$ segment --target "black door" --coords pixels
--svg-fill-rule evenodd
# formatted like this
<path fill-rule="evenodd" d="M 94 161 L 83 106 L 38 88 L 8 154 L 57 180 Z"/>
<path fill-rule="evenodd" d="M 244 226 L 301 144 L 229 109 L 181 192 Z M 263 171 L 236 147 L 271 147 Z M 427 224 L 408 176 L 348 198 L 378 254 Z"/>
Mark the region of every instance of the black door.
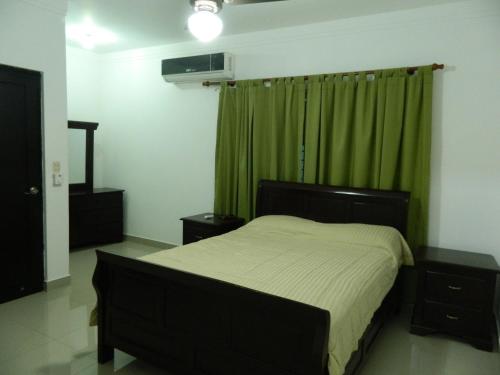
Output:
<path fill-rule="evenodd" d="M 43 286 L 43 224 L 41 126 L 41 73 L 0 65 L 0 162 L 1 168 L 0 191 L 0 303 L 42 290 Z"/>

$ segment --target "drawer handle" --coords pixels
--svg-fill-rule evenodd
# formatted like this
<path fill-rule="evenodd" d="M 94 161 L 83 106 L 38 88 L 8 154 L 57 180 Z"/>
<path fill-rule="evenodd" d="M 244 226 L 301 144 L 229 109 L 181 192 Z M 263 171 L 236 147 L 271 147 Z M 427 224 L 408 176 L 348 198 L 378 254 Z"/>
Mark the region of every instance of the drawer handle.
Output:
<path fill-rule="evenodd" d="M 461 291 L 462 289 L 462 287 L 454 286 L 450 285 L 447 287 L 451 290 L 456 291 Z"/>
<path fill-rule="evenodd" d="M 451 320 L 455 320 L 455 321 L 459 320 L 459 317 L 452 315 L 446 314 L 446 318 L 447 318 Z"/>
<path fill-rule="evenodd" d="M 195 239 L 200 240 L 204 239 L 205 238 L 201 235 L 194 235 Z"/>

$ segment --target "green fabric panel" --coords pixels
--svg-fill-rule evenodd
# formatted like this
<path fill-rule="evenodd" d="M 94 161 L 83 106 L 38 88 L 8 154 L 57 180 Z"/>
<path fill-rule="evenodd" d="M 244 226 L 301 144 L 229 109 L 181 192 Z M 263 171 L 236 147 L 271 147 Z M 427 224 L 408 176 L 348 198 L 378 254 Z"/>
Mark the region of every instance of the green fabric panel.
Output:
<path fill-rule="evenodd" d="M 337 74 L 313 79 L 308 86 L 308 95 L 305 132 L 305 182 L 346 186 L 411 191 L 408 224 L 408 241 L 412 248 L 426 243 L 427 238 L 432 108 L 432 67 L 420 67 L 417 73 L 409 75 L 404 68 L 379 71 L 369 75 L 362 73 L 357 76 Z"/>
<path fill-rule="evenodd" d="M 304 183 L 319 183 L 319 162 L 320 158 L 321 114 L 322 88 L 322 83 L 313 79 L 315 78 L 310 78 L 307 87 L 307 100 L 305 118 L 305 122 L 307 125 L 304 130 Z"/>
<path fill-rule="evenodd" d="M 248 112 L 249 104 L 248 100 L 249 94 L 249 88 L 243 85 L 241 92 L 233 89 L 236 93 L 235 95 L 237 99 L 236 104 L 236 108 L 241 108 L 242 110 L 237 112 L 236 122 L 241 124 L 239 135 L 236 139 L 239 142 L 237 148 L 238 152 L 237 165 L 235 173 L 237 177 L 235 192 L 236 200 L 236 212 L 233 208 L 228 213 L 238 212 L 237 216 L 246 218 L 250 215 L 251 209 L 251 200 L 249 194 L 251 190 L 251 183 L 249 171 L 249 158 L 251 154 L 250 130 L 252 119 Z"/>
<path fill-rule="evenodd" d="M 382 78 L 382 74 L 380 71 L 375 77 L 377 94 L 376 99 L 376 120 L 375 118 L 376 133 L 375 148 L 373 156 L 372 183 L 371 188 L 380 189 L 380 182 L 381 168 L 382 156 L 383 142 L 386 106 L 386 95 L 387 81 Z"/>
<path fill-rule="evenodd" d="M 273 82 L 271 87 L 267 87 L 262 84 L 253 88 L 250 96 L 253 103 L 253 117 L 254 115 L 252 140 L 253 148 L 252 157 L 251 161 L 252 165 L 252 202 L 254 202 L 256 197 L 258 182 L 260 178 L 271 179 L 276 179 L 278 167 L 278 148 L 276 146 L 280 124 L 284 121 L 284 112 L 283 110 L 284 90 L 283 86 L 278 88 L 276 82 Z M 253 218 L 253 211 L 251 216 Z"/>
<path fill-rule="evenodd" d="M 333 141 L 334 134 L 333 121 L 333 117 L 334 113 L 331 109 L 335 98 L 334 82 L 324 82 L 321 93 L 320 118 L 320 125 L 319 148 L 318 155 L 319 159 L 318 166 L 318 175 L 316 179 L 319 184 L 329 184 L 330 172 L 332 168 L 333 156 L 333 148 L 329 146 Z M 306 148 L 306 154 L 309 152 Z"/>
<path fill-rule="evenodd" d="M 303 130 L 305 106 L 305 85 L 297 80 L 276 79 L 271 81 L 270 85 L 259 84 L 252 89 L 251 98 L 253 109 L 252 166 L 252 179 L 253 183 L 252 202 L 252 207 L 255 206 L 258 182 L 262 179 L 289 181 L 300 181 L 301 175 L 300 165 L 301 149 L 303 141 Z"/>
<path fill-rule="evenodd" d="M 407 100 L 404 130 L 408 129 L 409 134 L 403 139 L 412 139 L 413 142 L 402 143 L 402 160 L 400 184 L 402 190 L 407 190 L 412 192 L 408 222 L 408 235 L 413 241 L 414 245 L 426 244 L 428 231 L 429 199 L 431 140 L 433 76 L 432 68 L 430 66 L 419 69 L 419 73 L 408 78 Z"/>
<path fill-rule="evenodd" d="M 220 94 L 216 155 L 215 213 L 238 215 L 248 220 L 253 218 L 258 181 L 263 178 L 287 181 L 301 181 L 300 161 L 302 145 L 304 149 L 304 182 L 382 189 L 411 191 L 411 197 L 408 224 L 408 242 L 413 247 L 426 243 L 428 217 L 433 74 L 431 66 L 419 68 L 417 73 L 410 75 L 403 69 L 380 70 L 372 74 L 340 74 L 311 76 L 306 84 L 302 78 L 275 79 L 267 86 L 260 80 L 238 82 L 236 89 L 223 84 Z"/>
<path fill-rule="evenodd" d="M 250 201 L 248 193 L 250 189 L 248 169 L 250 140 L 249 134 L 251 118 L 248 114 L 249 100 L 249 84 L 242 82 L 238 90 L 223 84 L 220 93 L 216 151 L 215 192 L 214 212 L 225 215 L 234 214 L 244 217 L 248 217 L 250 212 Z"/>
<path fill-rule="evenodd" d="M 303 77 L 285 81 L 285 121 L 283 126 L 284 140 L 290 140 L 282 143 L 285 157 L 281 157 L 280 179 L 286 181 L 300 181 L 302 177 L 301 165 L 296 162 L 300 161 L 304 139 L 305 104 L 306 90 Z"/>
<path fill-rule="evenodd" d="M 360 74 L 356 92 L 354 106 L 356 109 L 354 113 L 353 124 L 353 146 L 351 150 L 351 154 L 352 162 L 351 167 L 350 186 L 360 188 L 365 187 L 374 188 L 378 187 L 378 177 L 374 175 L 373 170 L 380 168 L 377 161 L 376 155 L 378 151 L 377 144 L 380 138 L 376 120 L 377 102 L 377 81 L 368 81 L 365 74 Z"/>
<path fill-rule="evenodd" d="M 233 186 L 229 180 L 229 176 L 231 176 L 231 160 L 226 160 L 230 154 L 232 143 L 228 143 L 226 140 L 234 130 L 228 128 L 227 124 L 232 123 L 231 119 L 235 114 L 229 110 L 229 102 L 235 100 L 229 92 L 227 85 L 223 83 L 221 89 L 219 96 L 218 123 L 216 144 L 215 177 L 215 197 L 214 208 L 215 212 L 225 215 L 230 208 L 231 194 L 231 190 Z"/>
<path fill-rule="evenodd" d="M 343 186 L 347 186 L 350 184 L 353 129 L 353 120 L 355 105 L 355 89 L 356 82 L 353 81 L 351 77 L 346 76 L 346 79 L 335 82 L 334 87 L 333 120 L 333 135 L 331 147 L 331 166 L 327 180 L 330 185 Z M 331 108 L 324 108 L 325 111 L 331 110 Z"/>
<path fill-rule="evenodd" d="M 215 193 L 214 212 L 218 214 L 230 214 L 239 216 L 248 220 L 253 219 L 258 183 L 262 179 L 268 179 L 288 181 L 300 181 L 301 177 L 300 161 L 304 136 L 303 132 L 305 112 L 305 85 L 303 79 L 275 79 L 268 85 L 259 80 L 238 82 L 236 87 L 229 87 L 225 84 L 221 86 L 219 108 L 216 154 Z"/>
<path fill-rule="evenodd" d="M 386 81 L 385 94 L 385 105 L 384 124 L 382 138 L 382 144 L 380 170 L 380 176 L 379 189 L 393 189 L 397 187 L 397 182 L 399 169 L 398 166 L 400 155 L 400 151 L 404 112 L 406 81 L 405 77 L 397 77 L 393 76 L 382 79 Z"/>

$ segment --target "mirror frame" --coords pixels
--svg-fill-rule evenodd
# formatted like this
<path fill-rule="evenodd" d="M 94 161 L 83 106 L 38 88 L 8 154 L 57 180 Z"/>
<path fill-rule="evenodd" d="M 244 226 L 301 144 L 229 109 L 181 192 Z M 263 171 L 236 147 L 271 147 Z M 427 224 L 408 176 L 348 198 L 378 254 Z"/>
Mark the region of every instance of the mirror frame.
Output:
<path fill-rule="evenodd" d="M 98 128 L 98 123 L 85 122 L 79 121 L 68 121 L 68 129 L 80 129 L 86 131 L 85 164 L 85 183 L 69 183 L 69 192 L 80 192 L 85 191 L 89 192 L 93 191 L 94 168 L 94 131 Z"/>

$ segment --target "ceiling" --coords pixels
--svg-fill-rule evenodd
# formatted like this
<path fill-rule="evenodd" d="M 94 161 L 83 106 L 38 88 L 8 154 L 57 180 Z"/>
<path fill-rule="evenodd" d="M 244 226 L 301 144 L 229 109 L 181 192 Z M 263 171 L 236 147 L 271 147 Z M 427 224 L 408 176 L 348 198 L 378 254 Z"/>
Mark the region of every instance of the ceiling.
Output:
<path fill-rule="evenodd" d="M 67 18 L 67 24 L 81 23 L 86 17 L 90 17 L 97 26 L 108 29 L 117 35 L 118 41 L 113 44 L 94 47 L 94 52 L 103 53 L 194 40 L 186 28 L 187 19 L 192 12 L 188 0 L 69 0 L 69 8 Z M 237 6 L 225 5 L 220 15 L 224 23 L 223 36 L 313 23 L 372 14 L 454 2 L 459 0 L 301 0 L 289 0 L 268 3 L 241 5 Z M 70 45 L 79 46 L 71 41 Z"/>

